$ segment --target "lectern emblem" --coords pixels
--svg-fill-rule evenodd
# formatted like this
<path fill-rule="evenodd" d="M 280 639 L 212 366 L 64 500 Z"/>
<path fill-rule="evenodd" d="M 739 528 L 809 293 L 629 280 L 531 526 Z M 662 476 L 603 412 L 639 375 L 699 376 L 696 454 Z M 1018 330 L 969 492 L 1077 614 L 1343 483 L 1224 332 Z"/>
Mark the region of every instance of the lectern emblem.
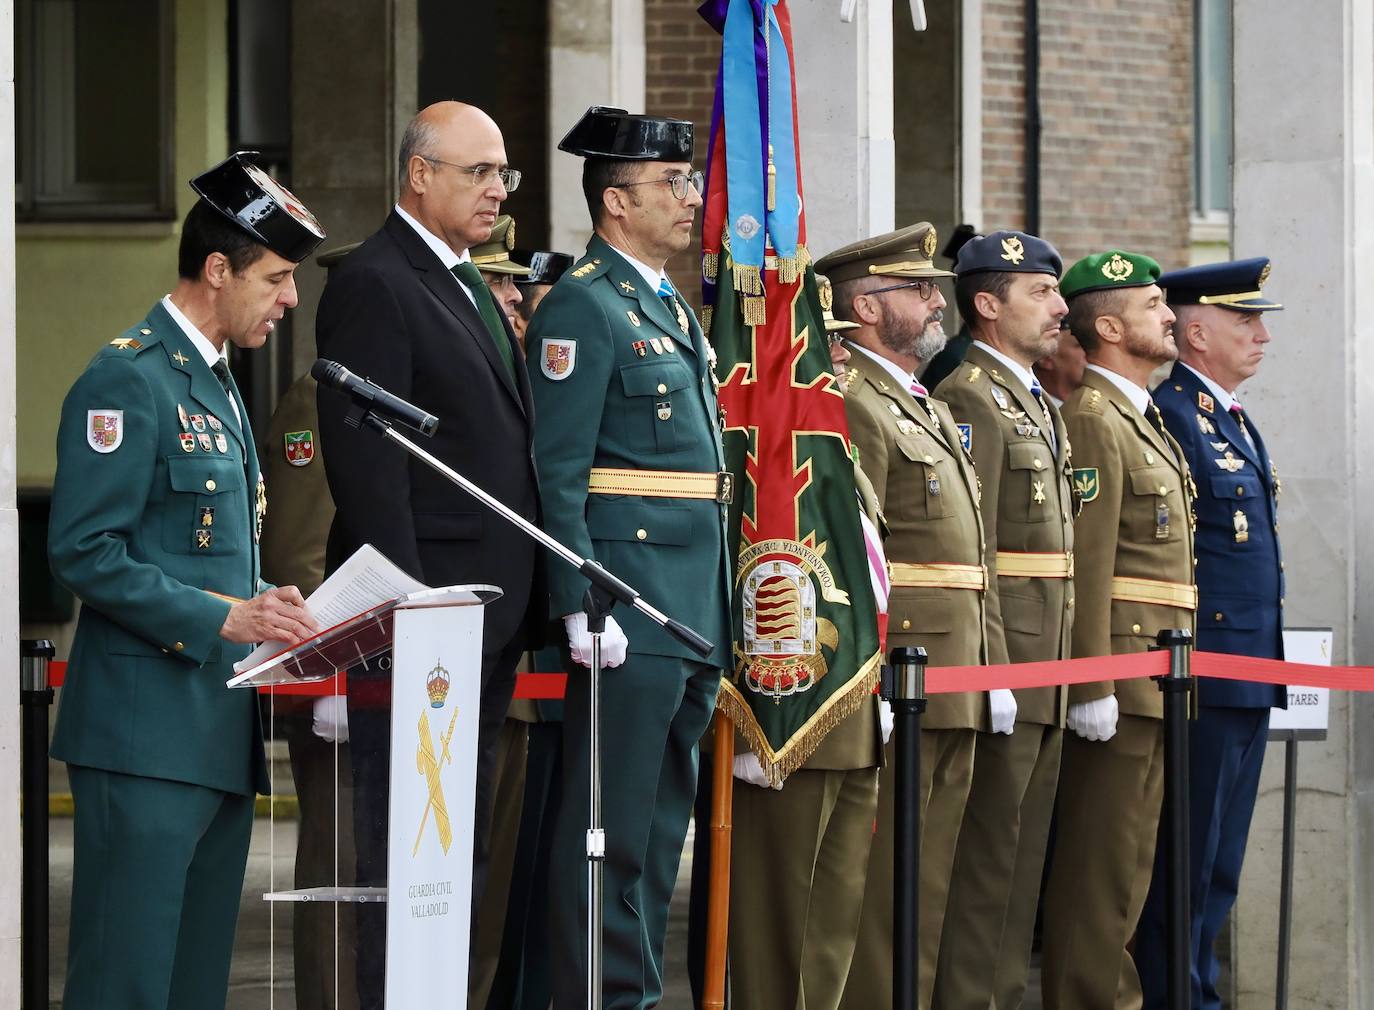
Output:
<path fill-rule="evenodd" d="M 441 776 L 442 766 L 446 763 L 451 765 L 450 742 L 456 726 L 457 710 L 456 705 L 446 731 L 439 736 L 440 752 L 436 757 L 434 741 L 429 721 L 427 708 L 422 710 L 418 725 L 417 772 L 425 777 L 428 791 L 428 796 L 412 852 L 413 856 L 417 854 L 432 810 L 441 848 L 446 855 L 452 843 L 452 828 L 446 804 Z M 449 672 L 436 660 L 436 665 L 429 673 L 425 681 L 429 708 L 441 709 L 445 704 L 450 684 Z"/>

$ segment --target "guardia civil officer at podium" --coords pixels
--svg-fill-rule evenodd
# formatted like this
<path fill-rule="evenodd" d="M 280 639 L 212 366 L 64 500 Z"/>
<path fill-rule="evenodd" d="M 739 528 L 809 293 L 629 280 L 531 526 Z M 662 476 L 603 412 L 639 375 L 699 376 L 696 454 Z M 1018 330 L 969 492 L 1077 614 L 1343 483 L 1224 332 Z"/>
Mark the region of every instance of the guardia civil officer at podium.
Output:
<path fill-rule="evenodd" d="M 241 153 L 191 180 L 200 197 L 182 224 L 176 287 L 140 320 L 101 350 L 74 384 L 61 409 L 49 539 L 51 570 L 83 601 L 52 742 L 52 757 L 67 762 L 75 809 L 71 924 L 64 1006 L 70 1010 L 210 1009 L 224 1007 L 233 939 L 257 793 L 269 790 L 256 696 L 225 687 L 233 666 L 257 641 L 299 641 L 316 629 L 297 588 L 271 588 L 260 579 L 258 545 L 266 498 L 247 413 L 226 365 L 225 349 L 261 347 L 285 312 L 297 303 L 293 272 L 325 236 L 313 215 Z"/>
<path fill-rule="evenodd" d="M 593 107 L 559 144 L 561 150 L 584 157 L 583 185 L 595 231 L 584 257 L 553 286 L 526 330 L 527 359 L 536 406 L 535 447 L 547 531 L 580 554 L 593 558 L 638 589 L 647 600 L 716 644 L 705 662 L 636 611 L 620 607 L 607 622 L 601 690 L 601 744 L 605 834 L 604 1007 L 626 1010 L 656 1006 L 662 997 L 663 950 L 668 910 L 697 780 L 697 742 L 709 723 L 730 640 L 718 406 L 706 344 L 697 321 L 663 270 L 669 257 L 689 246 L 694 213 L 702 201 L 700 175 L 692 171 L 693 124 Z M 566 565 L 551 565 L 550 616 L 566 628 L 564 659 L 570 672 L 565 723 L 563 806 L 555 836 L 551 878 L 555 1006 L 562 1010 L 585 1008 L 586 872 L 590 642 L 581 608 L 586 579 Z"/>

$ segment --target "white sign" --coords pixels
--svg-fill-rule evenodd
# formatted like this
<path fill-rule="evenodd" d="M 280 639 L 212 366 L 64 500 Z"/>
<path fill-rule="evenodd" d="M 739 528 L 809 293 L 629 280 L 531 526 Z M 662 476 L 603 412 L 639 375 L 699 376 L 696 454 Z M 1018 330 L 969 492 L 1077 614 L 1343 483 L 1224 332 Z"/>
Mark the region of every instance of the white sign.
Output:
<path fill-rule="evenodd" d="M 471 911 L 471 881 L 483 607 L 479 605 L 409 608 L 404 603 L 395 613 L 393 664 L 385 1004 L 391 1007 L 466 1007 Z"/>
<path fill-rule="evenodd" d="M 1324 732 L 1328 729 L 1330 689 L 1326 688 L 1289 685 L 1287 689 L 1287 709 L 1271 709 L 1270 731 L 1291 730 Z M 1285 629 L 1283 634 L 1285 661 L 1303 664 L 1330 666 L 1334 637 L 1332 629 Z"/>

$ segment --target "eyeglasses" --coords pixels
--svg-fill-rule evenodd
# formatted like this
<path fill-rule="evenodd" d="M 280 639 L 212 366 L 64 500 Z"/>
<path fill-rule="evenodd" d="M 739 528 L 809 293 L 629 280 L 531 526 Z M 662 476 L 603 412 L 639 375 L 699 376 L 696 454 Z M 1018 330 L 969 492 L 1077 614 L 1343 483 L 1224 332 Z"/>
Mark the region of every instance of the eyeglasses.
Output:
<path fill-rule="evenodd" d="M 702 172 L 697 171 L 690 174 L 678 174 L 662 179 L 654 179 L 619 185 L 614 188 L 632 188 L 638 186 L 662 183 L 666 183 L 670 185 L 674 198 L 680 201 L 686 199 L 689 185 L 699 195 L 704 194 L 704 177 Z"/>
<path fill-rule="evenodd" d="M 938 286 L 936 281 L 932 279 L 921 279 L 872 290 L 864 294 L 873 295 L 899 290 L 916 288 L 922 300 L 929 299 Z"/>
<path fill-rule="evenodd" d="M 488 187 L 495 179 L 499 179 L 507 193 L 515 192 L 518 188 L 523 174 L 518 170 L 507 168 L 499 168 L 493 165 L 485 164 L 470 166 L 459 165 L 435 158 L 421 156 L 423 160 L 433 165 L 442 165 L 454 168 L 469 176 L 471 185 L 477 188 Z"/>

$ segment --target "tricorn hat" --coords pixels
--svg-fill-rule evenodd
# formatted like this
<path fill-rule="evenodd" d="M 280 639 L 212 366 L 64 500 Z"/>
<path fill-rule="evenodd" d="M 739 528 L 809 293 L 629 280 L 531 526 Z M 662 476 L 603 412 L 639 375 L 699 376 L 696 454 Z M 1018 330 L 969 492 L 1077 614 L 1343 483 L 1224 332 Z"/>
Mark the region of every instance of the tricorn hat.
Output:
<path fill-rule="evenodd" d="M 285 259 L 298 263 L 310 256 L 327 235 L 318 220 L 294 195 L 250 160 L 257 152 L 241 151 L 191 180 L 190 185 L 209 205 L 256 240 Z"/>
<path fill-rule="evenodd" d="M 692 122 L 669 118 L 629 114 L 626 110 L 594 106 L 589 109 L 557 145 L 561 151 L 588 158 L 680 162 L 692 160 L 694 147 Z"/>

